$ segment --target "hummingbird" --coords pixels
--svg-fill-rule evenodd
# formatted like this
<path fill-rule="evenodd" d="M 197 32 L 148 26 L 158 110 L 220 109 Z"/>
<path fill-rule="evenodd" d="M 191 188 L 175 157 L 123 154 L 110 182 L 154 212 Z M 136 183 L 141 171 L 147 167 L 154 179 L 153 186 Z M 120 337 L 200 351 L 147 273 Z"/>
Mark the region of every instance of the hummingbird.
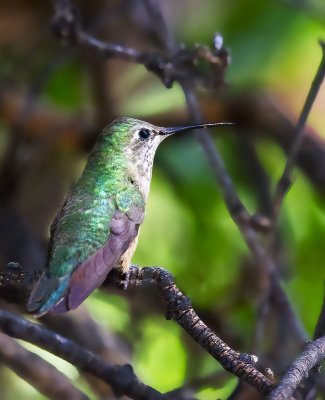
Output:
<path fill-rule="evenodd" d="M 174 127 L 159 127 L 143 121 L 127 117 L 123 117 L 115 120 L 102 131 L 89 155 L 84 171 L 66 197 L 64 203 L 51 224 L 48 260 L 43 273 L 34 287 L 28 300 L 27 309 L 37 317 L 41 316 L 48 312 L 60 314 L 76 308 L 97 288 L 102 284 L 111 270 L 116 267 L 122 274 L 127 275 L 131 260 L 137 245 L 139 228 L 144 219 L 146 203 L 150 187 L 154 157 L 157 147 L 167 137 L 175 133 L 196 129 L 231 124 L 226 122 L 200 124 Z"/>

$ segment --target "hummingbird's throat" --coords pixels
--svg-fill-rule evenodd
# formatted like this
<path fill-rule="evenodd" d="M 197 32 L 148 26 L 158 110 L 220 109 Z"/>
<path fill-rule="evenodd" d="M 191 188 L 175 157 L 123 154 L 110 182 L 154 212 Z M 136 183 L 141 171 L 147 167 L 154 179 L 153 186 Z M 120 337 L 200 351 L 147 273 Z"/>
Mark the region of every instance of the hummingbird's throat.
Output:
<path fill-rule="evenodd" d="M 130 156 L 129 167 L 129 171 L 132 178 L 136 185 L 139 189 L 145 200 L 147 197 L 149 192 L 152 174 L 153 163 L 154 159 L 155 153 L 159 144 L 163 139 L 163 137 L 156 137 L 151 143 L 147 143 L 143 146 L 136 147 L 132 149 Z"/>

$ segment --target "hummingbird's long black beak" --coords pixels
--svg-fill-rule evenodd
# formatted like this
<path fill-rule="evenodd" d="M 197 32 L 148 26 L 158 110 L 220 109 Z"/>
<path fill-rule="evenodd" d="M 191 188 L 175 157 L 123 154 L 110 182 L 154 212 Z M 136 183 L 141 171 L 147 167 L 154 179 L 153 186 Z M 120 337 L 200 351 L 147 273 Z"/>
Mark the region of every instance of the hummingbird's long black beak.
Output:
<path fill-rule="evenodd" d="M 224 125 L 233 125 L 236 123 L 226 122 L 220 122 L 216 123 L 206 123 L 190 125 L 181 126 L 175 127 L 171 127 L 163 128 L 163 129 L 159 131 L 159 135 L 168 135 L 184 131 L 197 129 L 214 127 Z"/>

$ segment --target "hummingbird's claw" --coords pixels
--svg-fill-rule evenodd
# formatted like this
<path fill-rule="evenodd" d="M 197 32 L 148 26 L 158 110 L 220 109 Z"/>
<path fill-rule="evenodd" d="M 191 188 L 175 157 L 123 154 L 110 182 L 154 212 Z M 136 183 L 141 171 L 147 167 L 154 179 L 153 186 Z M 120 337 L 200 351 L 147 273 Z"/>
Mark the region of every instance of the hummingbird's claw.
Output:
<path fill-rule="evenodd" d="M 119 285 L 119 287 L 123 290 L 127 290 L 129 282 L 130 275 L 130 271 L 129 270 L 127 271 L 122 273 L 121 275 L 121 279 Z"/>

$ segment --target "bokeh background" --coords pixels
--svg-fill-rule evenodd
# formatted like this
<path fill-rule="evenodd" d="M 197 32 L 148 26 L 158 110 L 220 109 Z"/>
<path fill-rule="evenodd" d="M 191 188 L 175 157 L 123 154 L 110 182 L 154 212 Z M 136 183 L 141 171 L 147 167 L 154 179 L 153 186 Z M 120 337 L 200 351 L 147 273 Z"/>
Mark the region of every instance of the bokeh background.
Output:
<path fill-rule="evenodd" d="M 1 0 L 0 5 L 0 159 L 1 163 L 0 210 L 0 265 L 16 260 L 29 268 L 41 268 L 45 261 L 50 223 L 67 190 L 83 169 L 87 154 L 96 136 L 104 126 L 117 116 L 132 116 L 165 126 L 180 124 L 188 119 L 183 93 L 177 83 L 168 91 L 157 78 L 142 66 L 114 59 L 106 61 L 72 46 L 63 46 L 52 36 L 50 22 L 53 11 L 50 2 Z M 321 57 L 318 39 L 325 37 L 325 3 L 321 0 L 163 0 L 160 5 L 178 42 L 190 47 L 197 43 L 211 46 L 214 33 L 221 32 L 231 57 L 224 87 L 212 95 L 206 89 L 199 92 L 205 120 L 215 121 L 238 117 L 245 119 L 245 127 L 235 133 L 229 129 L 219 129 L 214 136 L 241 198 L 250 211 L 268 212 L 267 195 L 272 190 L 284 167 L 288 133 L 281 124 L 295 124 Z M 293 341 L 271 309 L 257 346 L 256 329 L 259 304 L 265 284 L 224 204 L 207 161 L 197 141 L 191 136 L 185 134 L 167 140 L 158 150 L 147 211 L 134 261 L 138 265 L 161 265 L 174 273 L 178 286 L 191 298 L 202 319 L 234 348 L 246 352 L 256 351 L 263 361 L 280 374 L 297 353 Z M 99 354 L 117 362 L 130 361 L 141 379 L 162 392 L 170 391 L 188 382 L 196 382 L 196 397 L 203 400 L 227 398 L 236 386 L 236 379 L 226 373 L 173 322 L 165 320 L 163 308 L 155 293 L 112 293 L 98 290 L 85 302 L 85 306 L 68 317 L 72 327 L 78 326 L 85 341 L 98 334 Z M 308 170 L 296 169 L 294 184 L 281 211 L 277 260 L 284 287 L 306 331 L 312 336 L 323 298 L 325 255 L 325 215 L 324 211 L 325 171 L 319 170 L 319 176 L 315 177 Z M 77 2 L 86 29 L 105 40 L 141 49 L 154 49 L 155 43 L 149 40 L 146 30 L 150 22 L 141 2 L 128 0 Z M 0 366 L 1 399 L 40 399 L 46 398 L 4 365 Z M 114 398 L 107 389 L 80 375 L 74 367 L 32 346 L 21 343 L 56 366 L 93 398 Z M 325 86 L 320 92 L 308 121 L 308 133 L 325 156 Z M 256 155 L 264 172 L 263 185 L 254 165 Z M 46 323 L 54 328 L 61 323 L 48 319 Z M 94 319 L 102 328 L 94 333 Z M 76 335 L 66 327 L 65 335 Z M 254 118 L 262 121 L 255 125 Z"/>

